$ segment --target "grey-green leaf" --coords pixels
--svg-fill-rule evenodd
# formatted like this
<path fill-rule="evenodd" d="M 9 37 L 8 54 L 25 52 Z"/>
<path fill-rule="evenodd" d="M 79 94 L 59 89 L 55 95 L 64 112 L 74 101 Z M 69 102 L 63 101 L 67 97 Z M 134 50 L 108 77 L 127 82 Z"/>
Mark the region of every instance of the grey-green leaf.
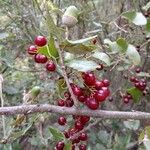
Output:
<path fill-rule="evenodd" d="M 91 71 L 96 69 L 99 65 L 93 61 L 89 60 L 76 60 L 78 59 L 70 61 L 67 63 L 66 64 L 66 65 L 72 68 L 82 72 Z"/>
<path fill-rule="evenodd" d="M 148 2 L 143 8 L 146 12 L 149 8 L 150 10 L 150 2 Z"/>
<path fill-rule="evenodd" d="M 65 139 L 64 134 L 55 128 L 51 127 L 49 127 L 49 130 L 50 132 L 53 136 L 55 140 L 64 140 Z"/>
<path fill-rule="evenodd" d="M 140 121 L 138 120 L 128 120 L 123 122 L 125 127 L 131 130 L 137 130 L 138 129 L 140 125 Z"/>
<path fill-rule="evenodd" d="M 129 58 L 129 59 L 131 62 L 132 63 L 135 65 L 139 65 L 141 61 L 141 58 L 138 52 L 134 46 L 130 44 L 129 44 L 127 49 L 126 54 Z"/>
<path fill-rule="evenodd" d="M 108 65 L 109 67 L 111 62 L 110 60 L 110 57 L 105 53 L 103 52 L 95 51 L 93 55 L 92 54 L 93 57 L 98 59 L 102 61 Z"/>

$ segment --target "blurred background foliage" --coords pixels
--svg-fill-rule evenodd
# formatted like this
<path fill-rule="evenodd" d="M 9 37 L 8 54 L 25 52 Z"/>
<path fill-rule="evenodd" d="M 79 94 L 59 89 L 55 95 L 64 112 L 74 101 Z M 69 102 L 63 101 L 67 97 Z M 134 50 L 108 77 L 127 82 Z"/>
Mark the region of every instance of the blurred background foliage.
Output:
<path fill-rule="evenodd" d="M 78 39 L 97 34 L 102 42 L 106 38 L 114 40 L 120 36 L 130 41 L 130 43 L 136 46 L 145 42 L 144 28 L 132 25 L 127 29 L 131 34 L 122 32 L 112 23 L 123 11 L 134 10 L 141 11 L 143 6 L 147 4 L 148 0 L 62 0 L 55 0 L 51 1 L 47 0 L 0 0 L 0 72 L 3 76 L 4 80 L 3 89 L 3 94 L 5 106 L 16 105 L 21 105 L 22 101 L 23 93 L 29 91 L 32 87 L 37 85 L 40 86 L 42 91 L 38 99 L 39 103 L 47 103 L 56 104 L 55 100 L 58 99 L 58 94 L 56 91 L 56 82 L 60 76 L 57 73 L 53 74 L 47 73 L 44 67 L 38 64 L 35 64 L 32 59 L 26 52 L 27 46 L 33 43 L 34 37 L 40 34 L 48 36 L 48 29 L 45 22 L 46 10 L 44 3 L 45 2 L 50 10 L 52 5 L 59 9 L 53 15 L 53 20 L 61 27 L 61 15 L 68 6 L 75 5 L 81 12 L 78 25 L 70 30 L 70 39 Z M 144 146 L 139 144 L 138 141 L 139 136 L 144 127 L 150 125 L 150 121 L 142 121 L 144 122 L 129 120 L 124 121 L 122 120 L 101 120 L 98 124 L 90 129 L 89 132 L 88 150 L 127 150 L 125 149 L 134 150 L 145 150 Z M 48 128 L 50 125 L 61 130 L 65 130 L 59 127 L 56 123 L 57 114 L 42 114 L 30 115 L 32 116 L 28 118 L 28 123 L 26 123 L 22 126 L 12 131 L 11 127 L 12 121 L 17 117 L 6 117 L 6 131 L 9 136 L 9 142 L 6 144 L 1 144 L 0 149 L 19 150 L 23 150 L 30 149 L 34 150 L 39 149 L 39 150 L 44 149 L 53 150 L 54 142 Z M 134 110 L 149 111 L 150 107 L 147 100 L 149 96 L 145 98 L 138 104 L 123 105 L 118 94 L 113 96 L 114 100 L 113 102 L 106 102 L 102 107 L 103 109 L 114 110 Z M 115 92 L 118 88 L 118 81 L 121 87 L 125 87 L 126 81 L 123 77 L 126 73 L 114 70 L 110 72 L 107 68 L 101 74 L 111 80 L 111 90 Z M 142 64 L 144 72 L 149 72 L 150 67 L 149 65 L 150 61 L 147 56 L 149 54 L 146 49 L 139 53 L 142 58 Z M 2 127 L 0 126 L 1 138 L 2 140 L 3 134 Z M 120 25 L 124 25 L 125 19 L 124 22 L 120 22 Z"/>

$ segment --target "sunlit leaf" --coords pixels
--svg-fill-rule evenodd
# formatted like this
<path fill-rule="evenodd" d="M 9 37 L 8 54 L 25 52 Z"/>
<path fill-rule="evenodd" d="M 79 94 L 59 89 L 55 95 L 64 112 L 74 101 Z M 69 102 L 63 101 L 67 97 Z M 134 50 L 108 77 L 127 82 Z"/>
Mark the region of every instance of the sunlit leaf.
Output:
<path fill-rule="evenodd" d="M 142 95 L 142 92 L 138 89 L 134 87 L 133 88 L 127 89 L 127 92 L 132 95 L 133 100 L 135 103 L 139 102 Z"/>
<path fill-rule="evenodd" d="M 116 42 L 120 48 L 122 52 L 125 52 L 127 50 L 128 44 L 125 39 L 121 38 L 119 38 L 119 40 L 118 38 Z"/>
<path fill-rule="evenodd" d="M 129 43 L 126 53 L 127 57 L 128 56 L 130 61 L 135 65 L 139 65 L 141 61 L 141 58 L 138 52 L 134 46 L 130 44 Z"/>
<path fill-rule="evenodd" d="M 52 127 L 49 127 L 49 130 L 51 134 L 52 134 L 54 139 L 57 140 L 64 140 L 65 139 L 64 134 L 57 129 Z"/>
<path fill-rule="evenodd" d="M 95 61 L 85 60 L 71 60 L 73 61 L 69 61 L 69 62 L 65 64 L 68 66 L 79 71 L 83 72 L 95 70 L 99 65 L 94 62 Z"/>
<path fill-rule="evenodd" d="M 65 143 L 65 145 L 64 150 L 72 150 L 72 143 L 70 142 L 69 142 Z"/>
<path fill-rule="evenodd" d="M 141 12 L 129 11 L 127 12 L 125 12 L 121 15 L 123 16 L 131 21 L 136 25 L 146 25 L 147 21 L 145 17 Z"/>
<path fill-rule="evenodd" d="M 62 78 L 61 78 L 57 80 L 56 83 L 57 91 L 60 96 L 66 89 L 66 83 L 64 79 Z"/>
<path fill-rule="evenodd" d="M 150 126 L 146 126 L 148 127 L 145 127 L 143 131 L 140 133 L 139 140 L 140 142 L 143 141 L 143 140 L 145 136 L 145 133 L 149 140 L 150 138 Z"/>
<path fill-rule="evenodd" d="M 48 46 L 46 45 L 47 46 L 39 47 L 38 48 L 38 53 L 41 54 L 42 54 L 50 58 L 51 56 L 49 52 L 48 51 Z"/>
<path fill-rule="evenodd" d="M 97 51 L 95 52 L 94 52 L 93 56 L 92 54 L 93 57 L 98 59 L 102 61 L 108 65 L 109 67 L 111 62 L 110 59 L 110 58 L 106 53 Z"/>

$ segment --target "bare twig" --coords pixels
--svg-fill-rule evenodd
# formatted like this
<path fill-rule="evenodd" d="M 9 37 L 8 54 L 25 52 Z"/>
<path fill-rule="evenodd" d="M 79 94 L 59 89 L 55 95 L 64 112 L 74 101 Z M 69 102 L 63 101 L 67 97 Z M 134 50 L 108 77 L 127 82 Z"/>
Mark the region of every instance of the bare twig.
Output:
<path fill-rule="evenodd" d="M 19 106 L 3 107 L 0 108 L 0 115 L 5 115 L 10 116 L 8 115 L 24 114 L 39 113 L 48 112 L 53 113 L 57 113 L 67 115 L 85 115 L 93 117 L 101 118 L 116 119 L 131 119 L 146 120 L 150 119 L 150 113 L 146 112 L 134 112 L 116 111 L 98 110 L 92 111 L 94 110 L 84 109 L 83 108 L 81 109 L 73 108 L 63 107 L 47 104 L 42 104 L 40 105 L 23 105 Z"/>

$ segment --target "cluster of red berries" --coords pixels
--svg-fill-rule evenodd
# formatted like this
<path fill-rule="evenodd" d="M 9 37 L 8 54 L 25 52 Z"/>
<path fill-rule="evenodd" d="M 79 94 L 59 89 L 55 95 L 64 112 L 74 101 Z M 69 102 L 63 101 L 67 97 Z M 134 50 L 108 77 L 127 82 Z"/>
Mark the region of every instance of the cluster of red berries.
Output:
<path fill-rule="evenodd" d="M 76 96 L 77 100 L 83 104 L 85 104 L 89 109 L 94 110 L 98 109 L 101 102 L 105 101 L 108 96 L 109 96 L 110 92 L 108 86 L 109 88 L 110 83 L 108 79 L 101 80 L 97 80 L 93 72 L 86 72 L 82 73 L 82 77 L 84 85 L 84 88 L 79 87 L 81 86 L 76 85 L 73 83 L 70 84 L 74 95 Z M 81 132 L 78 137 L 72 138 L 72 137 L 84 128 L 89 121 L 90 119 L 90 117 L 86 116 L 73 116 L 74 122 L 74 126 L 67 131 L 64 132 L 65 137 L 70 139 L 72 142 L 72 150 L 74 150 L 75 145 L 76 146 L 79 146 L 79 150 L 86 150 L 86 144 L 83 143 L 79 145 L 79 142 L 82 141 L 82 142 L 87 141 L 88 137 L 86 132 Z M 74 104 L 73 99 L 72 101 L 70 93 L 66 91 L 64 94 L 65 99 L 61 99 L 57 101 L 57 105 L 63 107 L 72 107 Z M 61 116 L 58 120 L 58 124 L 63 126 L 67 124 L 67 121 L 65 117 Z M 65 146 L 64 142 L 61 141 L 57 143 L 55 149 L 58 150 L 63 150 L 64 146 Z"/>
<path fill-rule="evenodd" d="M 76 133 L 80 132 L 85 127 L 88 122 L 89 122 L 90 118 L 89 116 L 73 116 L 74 122 L 75 120 L 74 126 L 66 131 L 64 131 L 64 135 L 66 138 L 71 140 L 72 142 L 72 150 L 75 150 L 75 146 L 76 148 L 78 145 L 79 150 L 86 150 L 86 143 L 84 143 L 88 140 L 88 136 L 86 132 L 84 131 L 79 134 Z M 58 150 L 63 150 L 63 149 L 65 145 L 66 144 L 62 141 L 60 141 L 56 144 L 55 149 Z M 66 119 L 64 117 L 60 117 L 58 121 L 59 124 L 61 125 L 62 125 L 62 122 L 66 122 Z M 61 121 L 61 124 L 60 123 Z M 83 143 L 80 143 L 81 142 Z"/>
<path fill-rule="evenodd" d="M 46 62 L 46 66 L 45 66 L 47 70 L 52 72 L 55 71 L 56 67 L 55 63 L 51 60 L 49 62 L 48 59 L 45 55 L 41 54 L 38 53 L 38 47 L 42 47 L 46 45 L 47 44 L 47 40 L 46 39 L 44 36 L 37 36 L 34 41 L 34 45 L 30 45 L 27 50 L 29 54 L 34 56 L 34 59 L 36 63 L 38 63 L 45 64 Z"/>

